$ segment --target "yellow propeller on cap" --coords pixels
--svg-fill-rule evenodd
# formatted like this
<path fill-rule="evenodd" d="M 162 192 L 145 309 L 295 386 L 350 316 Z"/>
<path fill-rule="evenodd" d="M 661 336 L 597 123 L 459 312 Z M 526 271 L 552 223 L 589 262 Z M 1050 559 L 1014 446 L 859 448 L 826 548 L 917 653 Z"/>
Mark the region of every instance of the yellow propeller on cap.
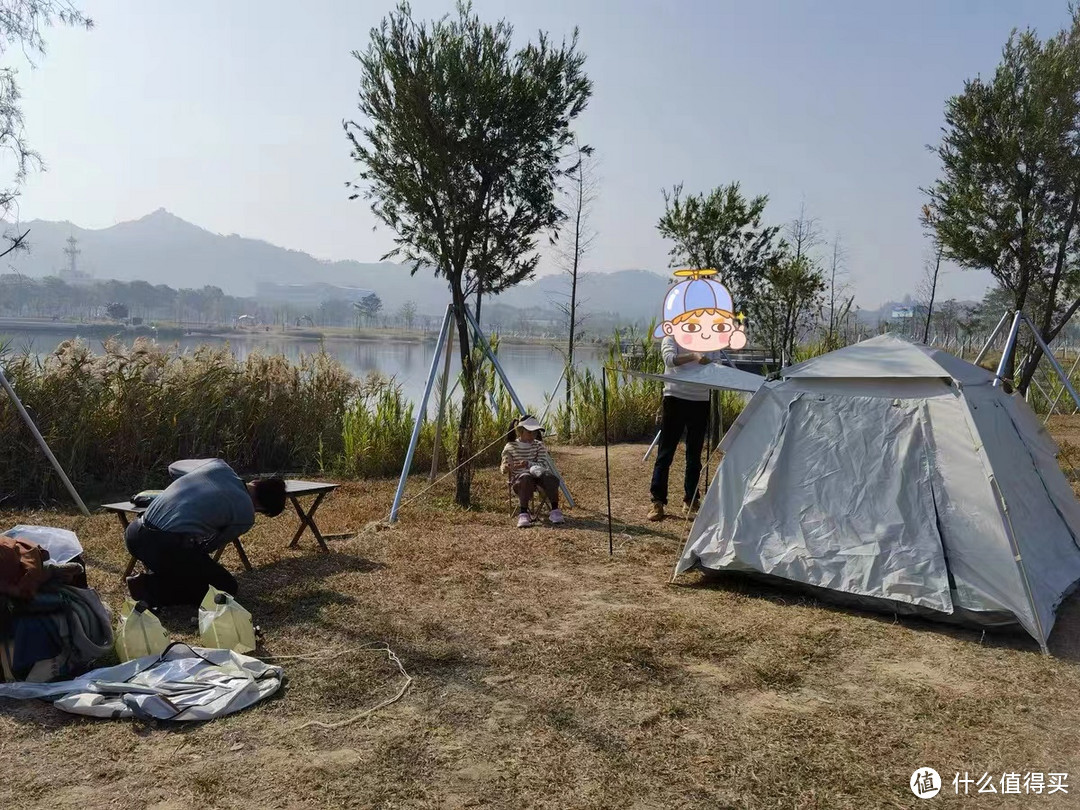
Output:
<path fill-rule="evenodd" d="M 677 277 L 689 277 L 695 279 L 716 275 L 718 274 L 718 270 L 711 268 L 688 268 L 674 271 L 673 275 Z"/>

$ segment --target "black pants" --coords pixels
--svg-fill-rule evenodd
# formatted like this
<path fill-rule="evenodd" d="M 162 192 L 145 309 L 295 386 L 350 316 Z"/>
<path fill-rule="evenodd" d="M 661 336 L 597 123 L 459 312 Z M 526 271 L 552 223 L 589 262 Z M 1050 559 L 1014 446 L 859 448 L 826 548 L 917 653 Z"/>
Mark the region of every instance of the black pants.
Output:
<path fill-rule="evenodd" d="M 665 395 L 662 402 L 662 417 L 660 441 L 654 468 L 650 491 L 652 500 L 667 505 L 669 470 L 684 431 L 686 432 L 686 460 L 684 482 L 684 502 L 692 503 L 696 496 L 702 466 L 701 457 L 707 429 L 709 402 L 685 400 Z"/>
<path fill-rule="evenodd" d="M 182 534 L 162 531 L 144 524 L 141 518 L 136 518 L 125 530 L 125 544 L 132 555 L 146 566 L 150 573 L 142 577 L 148 602 L 153 606 L 178 605 L 199 605 L 205 596 L 210 585 L 235 596 L 238 590 L 236 579 L 207 553 L 196 546 L 196 539 Z"/>

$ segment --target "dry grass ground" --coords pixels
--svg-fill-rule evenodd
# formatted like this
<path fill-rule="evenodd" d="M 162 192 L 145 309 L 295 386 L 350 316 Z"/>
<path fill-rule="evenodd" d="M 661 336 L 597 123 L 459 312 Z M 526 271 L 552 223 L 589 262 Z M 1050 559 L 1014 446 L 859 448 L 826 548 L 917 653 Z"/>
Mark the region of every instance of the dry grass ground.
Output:
<path fill-rule="evenodd" d="M 395 482 L 351 482 L 327 499 L 317 516 L 324 533 L 366 529 L 353 539 L 331 541 L 333 554 L 316 554 L 309 536 L 295 552 L 286 548 L 294 519 L 261 520 L 244 543 L 257 569 L 240 575 L 241 597 L 265 632 L 265 655 L 292 656 L 341 651 L 334 659 L 283 661 L 290 682 L 282 694 L 245 712 L 192 728 L 75 718 L 44 704 L 0 701 L 0 754 L 7 767 L 0 783 L 0 808 L 284 808 L 365 807 L 734 808 L 1075 807 L 1080 789 L 1080 607 L 1071 600 L 1063 609 L 1048 658 L 1022 636 L 999 637 L 811 604 L 789 594 L 686 576 L 671 586 L 670 574 L 689 524 L 674 518 L 657 525 L 645 522 L 649 469 L 637 445 L 612 448 L 616 553 L 608 556 L 602 449 L 561 449 L 556 456 L 579 502 L 565 528 L 512 529 L 503 486 L 492 469 L 480 474 L 480 509 L 467 514 L 450 507 L 450 483 L 405 511 L 396 527 L 379 531 L 368 525 L 387 514 Z M 114 515 L 84 519 L 67 512 L 5 513 L 0 523 L 30 522 L 74 528 L 89 551 L 91 581 L 115 611 L 122 599 L 120 575 L 125 559 Z M 965 770 L 975 777 L 1013 772 L 1070 773 L 1067 795 L 953 795 L 952 775 Z M 402 678 L 386 660 L 361 645 L 387 641 L 416 681 L 401 701 L 359 723 L 332 730 L 296 727 L 310 720 L 337 722 L 396 693 Z M 934 766 L 947 780 L 943 792 L 929 804 L 912 795 L 907 782 L 916 766 Z M 164 616 L 175 637 L 193 640 L 191 614 Z M 1080 435 L 1080 420 L 1055 425 L 1064 437 Z"/>

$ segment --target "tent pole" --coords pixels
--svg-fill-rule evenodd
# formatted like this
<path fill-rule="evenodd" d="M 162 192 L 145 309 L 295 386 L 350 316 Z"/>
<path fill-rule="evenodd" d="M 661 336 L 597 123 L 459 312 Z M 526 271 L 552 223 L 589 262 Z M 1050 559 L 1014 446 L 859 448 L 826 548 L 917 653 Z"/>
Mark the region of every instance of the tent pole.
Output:
<path fill-rule="evenodd" d="M 1014 317 L 1012 326 L 1008 335 L 1005 348 L 1000 359 L 992 386 L 997 388 L 1002 382 L 1006 364 L 1013 351 L 1019 331 L 1019 327 L 1023 315 L 1021 311 L 1017 310 Z"/>
<path fill-rule="evenodd" d="M 649 446 L 643 458 L 643 462 L 647 459 L 650 454 L 659 441 L 661 435 L 661 431 L 658 431 L 652 442 Z"/>
<path fill-rule="evenodd" d="M 612 525 L 610 483 L 609 449 L 608 413 L 607 390 L 607 369 L 605 365 L 602 369 L 602 402 L 604 430 L 605 460 L 605 473 L 607 508 L 607 519 L 609 542 L 609 556 L 613 556 L 613 544 Z"/>
<path fill-rule="evenodd" d="M 488 342 L 470 309 L 465 304 L 464 309 L 465 315 L 473 330 L 475 336 L 489 358 L 511 397 L 520 414 L 526 413 L 525 407 L 519 399 L 499 361 Z M 559 471 L 555 469 L 556 474 L 559 478 L 560 488 L 567 500 L 570 507 L 574 507 L 575 503 Z"/>
<path fill-rule="evenodd" d="M 90 517 L 90 513 L 60 464 L 48 446 L 44 438 L 23 405 L 7 378 L 2 364 L 0 364 L 0 383 L 12 401 L 21 417 L 28 427 L 42 450 L 58 474 L 70 494 L 84 516 Z"/>
<path fill-rule="evenodd" d="M 1007 311 L 1002 317 L 986 342 L 974 360 L 974 365 L 979 365 L 983 358 L 998 335 L 1009 316 Z"/>
<path fill-rule="evenodd" d="M 418 440 L 423 419 L 425 415 L 428 399 L 438 371 L 438 363 L 447 338 L 452 319 L 454 306 L 452 303 L 447 306 L 423 395 L 416 414 L 413 431 L 389 518 L 390 523 L 396 522 L 398 512 Z"/>
<path fill-rule="evenodd" d="M 1047 356 L 1054 369 L 1061 379 L 1065 387 L 1072 397 L 1078 408 L 1080 408 L 1080 397 L 1057 360 L 1047 346 L 1038 331 L 1026 316 L 1018 311 L 1017 314 L 1018 318 L 1022 318 L 1032 332 L 1037 342 Z"/>
<path fill-rule="evenodd" d="M 432 464 L 428 482 L 435 480 L 438 470 L 439 457 L 441 449 L 441 437 L 445 414 L 445 408 L 448 394 L 449 376 L 451 362 L 453 341 L 453 333 L 451 329 L 446 342 L 445 356 L 440 395 L 440 403 L 434 438 Z"/>
<path fill-rule="evenodd" d="M 1049 412 L 1044 420 L 1044 425 L 1048 422 L 1049 418 L 1054 414 L 1058 402 L 1065 391 L 1064 386 L 1058 392 L 1054 399 Z M 1078 354 L 1076 359 L 1073 364 L 1068 373 L 1068 377 L 1071 378 L 1077 367 L 1080 363 L 1080 354 Z"/>

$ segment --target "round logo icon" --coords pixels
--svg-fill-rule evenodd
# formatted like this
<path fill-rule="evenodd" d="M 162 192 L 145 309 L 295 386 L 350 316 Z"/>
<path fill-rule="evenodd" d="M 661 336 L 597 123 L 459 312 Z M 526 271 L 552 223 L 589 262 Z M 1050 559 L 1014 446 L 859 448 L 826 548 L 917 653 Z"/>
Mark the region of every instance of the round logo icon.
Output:
<path fill-rule="evenodd" d="M 931 768 L 923 767 L 916 770 L 912 775 L 910 781 L 910 787 L 915 796 L 924 799 L 928 799 L 936 796 L 940 791 L 942 785 L 941 778 L 937 771 Z"/>

